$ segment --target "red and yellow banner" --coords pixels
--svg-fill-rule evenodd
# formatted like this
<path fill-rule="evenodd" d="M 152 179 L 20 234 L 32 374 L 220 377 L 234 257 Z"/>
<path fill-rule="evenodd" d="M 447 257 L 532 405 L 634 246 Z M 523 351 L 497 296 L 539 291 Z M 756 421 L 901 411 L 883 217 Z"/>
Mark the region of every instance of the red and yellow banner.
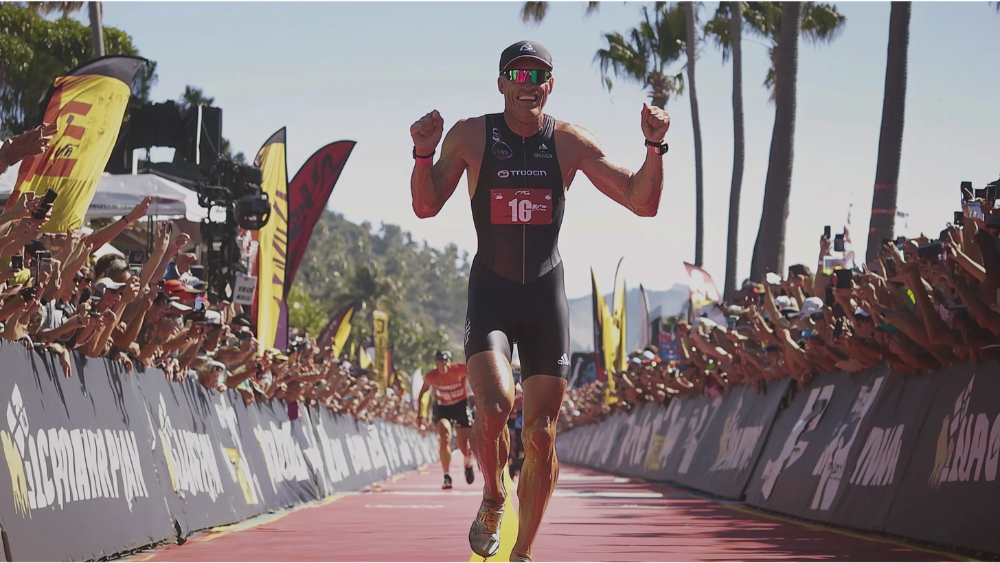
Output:
<path fill-rule="evenodd" d="M 284 298 L 284 286 L 287 250 L 287 225 L 288 207 L 287 190 L 288 186 L 286 152 L 286 133 L 283 127 L 268 139 L 259 151 L 253 163 L 262 170 L 262 189 L 268 195 L 272 210 L 267 225 L 255 233 L 258 242 L 257 287 L 257 338 L 261 345 L 258 349 L 259 353 L 274 347 L 281 349 L 287 348 L 287 334 L 277 334 L 281 311 L 281 303 Z"/>
<path fill-rule="evenodd" d="M 114 55 L 91 61 L 56 79 L 46 104 L 44 123 L 56 123 L 58 130 L 45 153 L 25 159 L 20 166 L 16 187 L 8 202 L 8 207 L 16 202 L 20 193 L 30 191 L 40 195 L 50 188 L 58 194 L 52 209 L 51 220 L 42 227 L 43 232 L 62 232 L 82 226 L 84 218 L 116 142 L 135 78 L 147 61 L 138 57 Z"/>
<path fill-rule="evenodd" d="M 324 348 L 327 346 L 331 346 L 334 356 L 339 356 L 343 350 L 344 346 L 351 331 L 351 320 L 356 304 L 352 303 L 343 307 L 335 313 L 333 317 L 321 332 L 317 340 L 319 348 Z"/>
<path fill-rule="evenodd" d="M 338 141 L 325 146 L 312 155 L 302 166 L 289 185 L 288 198 L 288 256 L 285 285 L 286 293 L 290 290 L 299 266 L 307 248 L 315 225 L 321 216 L 343 169 L 356 143 L 352 141 Z"/>

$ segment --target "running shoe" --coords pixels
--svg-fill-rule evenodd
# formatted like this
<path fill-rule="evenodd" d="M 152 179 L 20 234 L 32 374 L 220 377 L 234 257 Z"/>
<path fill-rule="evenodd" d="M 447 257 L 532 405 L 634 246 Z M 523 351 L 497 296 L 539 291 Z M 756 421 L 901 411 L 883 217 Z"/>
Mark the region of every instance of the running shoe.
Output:
<path fill-rule="evenodd" d="M 531 559 L 529 557 L 521 555 L 517 555 L 512 553 L 510 559 L 511 562 L 531 562 Z"/>
<path fill-rule="evenodd" d="M 444 477 L 444 482 L 442 486 L 442 489 L 452 489 L 452 480 L 450 476 L 451 475 L 445 474 Z"/>
<path fill-rule="evenodd" d="M 474 481 L 474 473 L 472 465 L 465 467 L 465 478 L 468 484 L 472 484 Z"/>
<path fill-rule="evenodd" d="M 500 545 L 499 532 L 504 510 L 504 504 L 492 502 L 484 497 L 477 518 L 473 523 L 469 535 L 470 546 L 477 555 L 485 558 L 492 557 L 498 552 Z"/>

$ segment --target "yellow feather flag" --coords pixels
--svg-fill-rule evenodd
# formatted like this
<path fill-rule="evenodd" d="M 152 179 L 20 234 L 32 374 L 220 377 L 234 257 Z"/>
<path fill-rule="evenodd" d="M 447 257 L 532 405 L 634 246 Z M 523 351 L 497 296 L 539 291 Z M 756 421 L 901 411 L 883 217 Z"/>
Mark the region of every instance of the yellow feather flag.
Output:
<path fill-rule="evenodd" d="M 621 267 L 624 257 L 619 262 L 615 278 L 615 287 L 613 300 L 614 314 L 615 337 L 614 341 L 616 349 L 615 358 L 615 365 L 616 371 L 624 371 L 627 369 L 628 357 L 626 327 L 626 290 L 624 277 L 621 270 Z"/>
<path fill-rule="evenodd" d="M 57 233 L 81 226 L 116 142 L 135 79 L 139 71 L 148 61 L 138 57 L 114 55 L 89 61 L 55 80 L 45 103 L 44 122 L 57 125 L 57 131 L 45 153 L 24 159 L 19 169 L 17 183 L 7 205 L 9 210 L 22 192 L 32 191 L 39 196 L 51 189 L 57 193 L 50 220 L 41 228 L 44 232 Z"/>
<path fill-rule="evenodd" d="M 595 340 L 595 352 L 598 369 L 598 379 L 606 381 L 606 400 L 609 404 L 613 404 L 614 384 L 614 361 L 616 349 L 613 331 L 614 322 L 605 300 L 598 288 L 595 274 L 591 268 L 592 280 Z"/>
<path fill-rule="evenodd" d="M 257 154 L 254 164 L 262 170 L 263 179 L 261 188 L 268 196 L 271 206 L 271 214 L 267 224 L 255 234 L 258 240 L 257 289 L 256 308 L 259 346 L 258 353 L 262 355 L 264 351 L 277 345 L 286 346 L 287 335 L 278 335 L 278 326 L 281 313 L 281 304 L 284 298 L 284 283 L 287 251 L 288 229 L 287 225 L 288 205 L 287 188 L 288 188 L 285 129 L 283 128 L 268 139 Z"/>
<path fill-rule="evenodd" d="M 359 347 L 358 349 L 359 365 L 361 369 L 369 369 L 373 364 L 372 360 L 369 357 L 364 347 Z"/>

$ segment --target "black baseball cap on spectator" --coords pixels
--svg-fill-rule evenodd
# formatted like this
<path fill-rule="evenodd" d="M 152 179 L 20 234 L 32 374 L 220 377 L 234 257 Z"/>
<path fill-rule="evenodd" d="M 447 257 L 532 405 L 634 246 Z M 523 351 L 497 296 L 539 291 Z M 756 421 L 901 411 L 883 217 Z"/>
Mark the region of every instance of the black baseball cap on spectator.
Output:
<path fill-rule="evenodd" d="M 500 58 L 499 67 L 500 72 L 507 70 L 511 63 L 518 59 L 525 58 L 531 58 L 539 61 L 546 65 L 551 72 L 553 66 L 551 56 L 546 48 L 540 44 L 532 41 L 520 41 L 506 48 L 502 53 Z"/>
<path fill-rule="evenodd" d="M 435 355 L 435 361 L 443 361 L 448 362 L 452 360 L 452 355 L 450 351 L 446 350 L 438 350 Z"/>
<path fill-rule="evenodd" d="M 253 323 L 249 316 L 245 314 L 239 314 L 234 317 L 232 324 L 236 326 L 240 326 L 253 329 Z"/>

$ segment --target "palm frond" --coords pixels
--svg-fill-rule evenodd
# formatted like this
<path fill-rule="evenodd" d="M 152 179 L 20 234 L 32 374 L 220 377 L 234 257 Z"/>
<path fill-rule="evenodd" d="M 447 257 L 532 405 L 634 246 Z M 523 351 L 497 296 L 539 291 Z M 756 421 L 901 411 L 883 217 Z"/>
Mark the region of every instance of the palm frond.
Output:
<path fill-rule="evenodd" d="M 527 24 L 532 23 L 538 26 L 544 19 L 547 12 L 548 2 L 542 1 L 526 1 L 523 6 L 521 12 L 522 21 Z"/>
<path fill-rule="evenodd" d="M 827 4 L 815 4 L 811 2 L 805 2 L 802 7 L 801 33 L 804 40 L 814 45 L 831 43 L 842 34 L 846 23 L 846 16 L 837 12 L 835 5 Z"/>
<path fill-rule="evenodd" d="M 598 12 L 600 3 L 597 1 L 588 1 L 585 10 L 585 15 L 590 16 Z"/>

